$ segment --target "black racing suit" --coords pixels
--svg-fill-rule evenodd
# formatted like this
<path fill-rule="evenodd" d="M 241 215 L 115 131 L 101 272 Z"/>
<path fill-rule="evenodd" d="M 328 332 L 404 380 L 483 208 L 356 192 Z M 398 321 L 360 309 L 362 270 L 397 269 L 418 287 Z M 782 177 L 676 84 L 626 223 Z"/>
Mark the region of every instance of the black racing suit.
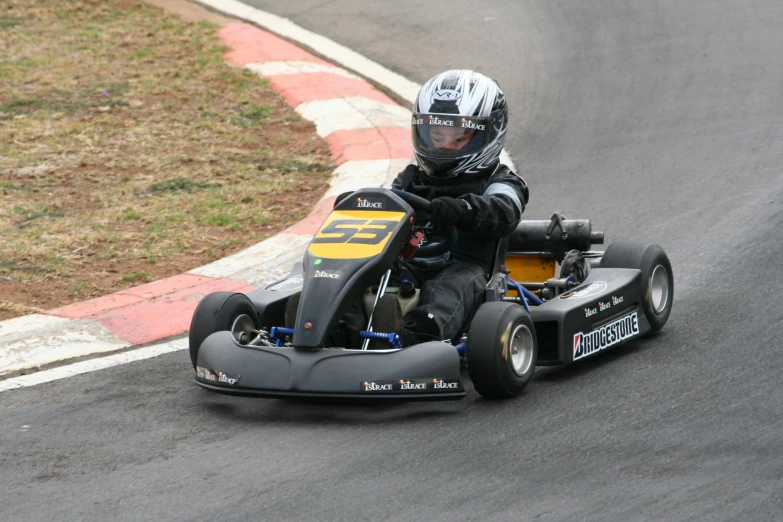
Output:
<path fill-rule="evenodd" d="M 415 165 L 410 165 L 397 176 L 391 187 L 407 191 L 429 200 L 445 196 L 467 200 L 475 217 L 470 224 L 458 230 L 459 237 L 456 245 L 447 256 L 422 260 L 415 259 L 404 264 L 406 276 L 412 276 L 421 287 L 419 303 L 404 318 L 405 328 L 416 343 L 436 339 L 454 339 L 468 324 L 481 302 L 483 292 L 493 269 L 492 264 L 498 241 L 514 232 L 530 196 L 525 181 L 504 165 L 499 164 L 493 169 L 488 169 L 485 173 L 462 177 L 446 182 L 439 182 L 428 177 Z"/>

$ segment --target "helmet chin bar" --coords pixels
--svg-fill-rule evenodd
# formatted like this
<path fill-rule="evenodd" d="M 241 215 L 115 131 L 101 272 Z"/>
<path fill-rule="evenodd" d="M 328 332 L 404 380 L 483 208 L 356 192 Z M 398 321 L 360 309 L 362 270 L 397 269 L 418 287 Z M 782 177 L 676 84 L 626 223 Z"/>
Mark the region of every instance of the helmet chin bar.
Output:
<path fill-rule="evenodd" d="M 422 169 L 430 180 L 436 183 L 440 182 L 445 183 L 470 176 L 479 175 L 494 171 L 497 167 L 499 162 L 499 153 L 492 155 L 487 155 L 487 157 L 492 157 L 491 161 L 484 160 L 483 164 L 477 161 L 476 155 L 472 155 L 467 158 L 461 158 L 448 162 L 443 158 L 432 158 L 414 151 L 418 166 Z M 442 163 L 439 168 L 433 168 L 439 159 Z"/>
<path fill-rule="evenodd" d="M 451 177 L 458 177 L 458 175 L 450 172 L 461 163 L 459 160 L 453 160 L 437 162 L 426 160 L 426 167 L 423 167 L 429 176 L 439 179 L 447 179 Z M 420 167 L 422 163 L 420 162 Z"/>

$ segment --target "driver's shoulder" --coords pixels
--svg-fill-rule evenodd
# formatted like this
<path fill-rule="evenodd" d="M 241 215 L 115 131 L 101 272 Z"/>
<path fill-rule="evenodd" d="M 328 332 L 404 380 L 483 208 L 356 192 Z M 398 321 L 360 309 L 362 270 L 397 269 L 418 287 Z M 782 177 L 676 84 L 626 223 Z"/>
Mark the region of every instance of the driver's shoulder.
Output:
<path fill-rule="evenodd" d="M 489 179 L 489 185 L 500 183 L 510 185 L 519 190 L 523 197 L 525 203 L 527 203 L 529 196 L 529 190 L 525 179 L 520 175 L 504 164 L 500 163 L 498 167 L 492 174 Z"/>

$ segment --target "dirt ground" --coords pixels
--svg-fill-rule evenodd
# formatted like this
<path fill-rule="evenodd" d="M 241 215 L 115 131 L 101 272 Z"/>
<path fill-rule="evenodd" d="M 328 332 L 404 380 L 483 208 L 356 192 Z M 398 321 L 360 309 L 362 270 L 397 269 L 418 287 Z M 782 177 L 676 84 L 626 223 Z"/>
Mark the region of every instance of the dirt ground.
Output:
<path fill-rule="evenodd" d="M 0 7 L 0 320 L 66 305 L 187 271 L 255 244 L 303 218 L 323 193 L 333 167 L 326 143 L 262 80 L 249 71 L 225 65 L 215 33 L 222 18 L 177 0 L 149 0 L 168 9 L 187 8 L 177 15 L 141 3 L 122 0 L 15 0 Z"/>

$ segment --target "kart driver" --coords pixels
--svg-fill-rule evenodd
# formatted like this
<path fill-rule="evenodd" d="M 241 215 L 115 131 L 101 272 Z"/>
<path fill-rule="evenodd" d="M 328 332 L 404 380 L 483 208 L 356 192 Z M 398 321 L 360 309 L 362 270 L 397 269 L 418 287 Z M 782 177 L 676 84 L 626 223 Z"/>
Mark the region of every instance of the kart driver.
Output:
<path fill-rule="evenodd" d="M 437 75 L 425 83 L 419 92 L 413 107 L 412 136 L 416 165 L 410 165 L 397 176 L 392 187 L 416 194 L 431 202 L 430 220 L 434 235 L 454 224 L 460 238 L 451 252 L 438 258 L 414 259 L 404 263 L 401 276 L 421 287 L 419 303 L 403 318 L 399 303 L 393 295 L 383 295 L 374 311 L 373 330 L 379 332 L 395 332 L 402 337 L 404 346 L 432 340 L 452 340 L 466 328 L 481 303 L 484 289 L 493 270 L 492 264 L 498 242 L 516 229 L 528 200 L 528 189 L 524 180 L 499 161 L 508 125 L 508 111 L 504 95 L 496 82 L 483 74 L 468 70 L 450 70 Z"/>
<path fill-rule="evenodd" d="M 528 201 L 528 189 L 524 180 L 498 161 L 508 127 L 508 111 L 503 93 L 496 82 L 488 77 L 470 70 L 450 70 L 433 77 L 422 86 L 413 107 L 412 138 L 416 164 L 407 166 L 394 180 L 392 187 L 412 193 L 431 202 L 427 242 L 437 241 L 439 232 L 454 226 L 458 229 L 458 242 L 450 252 L 436 258 L 416 258 L 401 263 L 389 286 L 397 286 L 408 280 L 421 290 L 418 304 L 403 317 L 399 302 L 394 295 L 386 294 L 380 298 L 373 313 L 373 332 L 397 333 L 405 346 L 433 340 L 453 340 L 466 328 L 482 301 L 483 293 L 493 269 L 492 263 L 499 240 L 514 232 Z M 339 323 L 331 341 L 336 346 L 354 346 L 362 344 L 359 332 L 367 325 L 361 303 L 354 303 Z M 300 294 L 295 294 L 286 305 L 286 326 L 293 327 Z M 375 340 L 373 348 L 389 348 L 388 342 Z M 337 202 L 349 194 L 338 196 Z"/>

